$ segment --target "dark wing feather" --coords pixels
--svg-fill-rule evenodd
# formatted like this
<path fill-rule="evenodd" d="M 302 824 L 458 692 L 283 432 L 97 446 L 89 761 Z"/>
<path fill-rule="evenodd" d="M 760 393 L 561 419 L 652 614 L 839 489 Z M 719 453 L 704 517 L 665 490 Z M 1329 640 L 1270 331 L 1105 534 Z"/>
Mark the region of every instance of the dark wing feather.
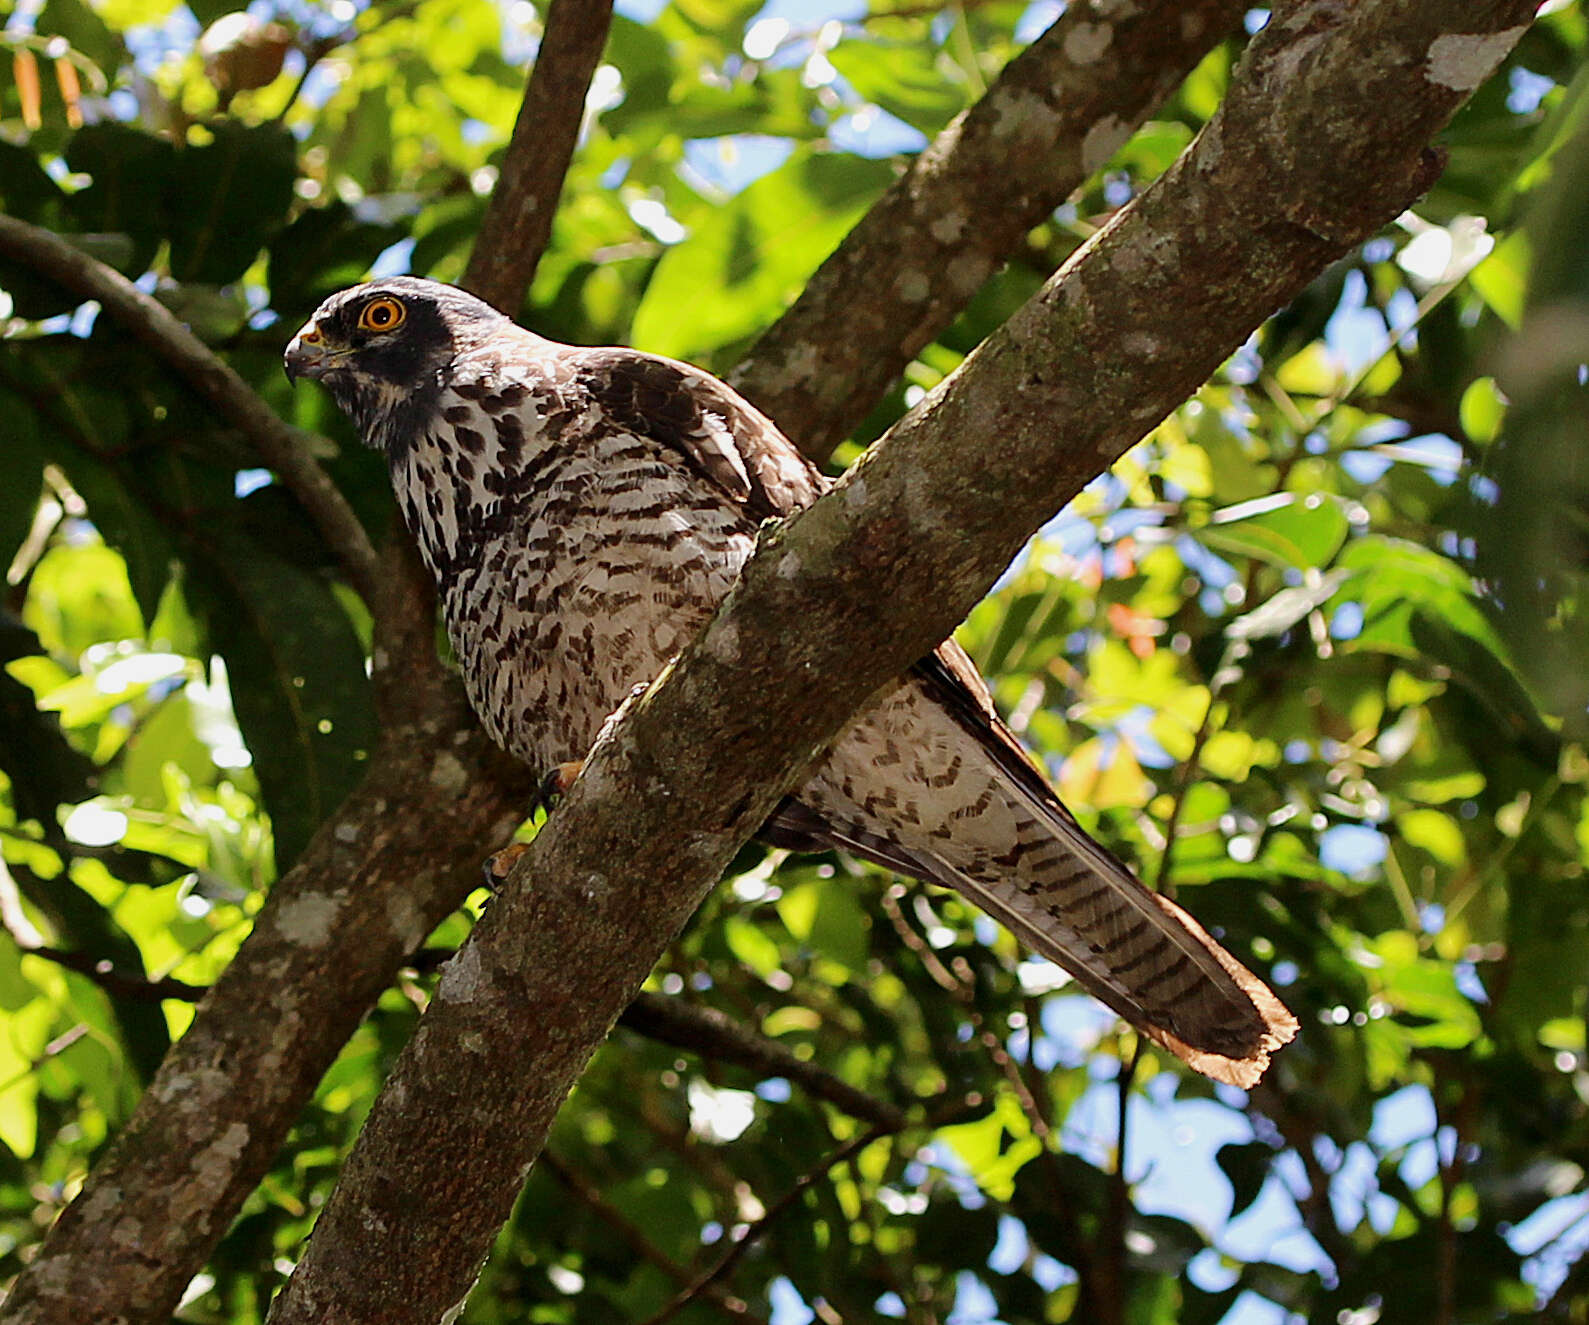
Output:
<path fill-rule="evenodd" d="M 785 517 L 809 505 L 831 484 L 804 458 L 773 422 L 717 379 L 686 364 L 624 348 L 605 348 L 578 353 L 574 378 L 617 426 L 660 441 L 681 453 L 708 479 L 743 506 L 753 521 Z"/>

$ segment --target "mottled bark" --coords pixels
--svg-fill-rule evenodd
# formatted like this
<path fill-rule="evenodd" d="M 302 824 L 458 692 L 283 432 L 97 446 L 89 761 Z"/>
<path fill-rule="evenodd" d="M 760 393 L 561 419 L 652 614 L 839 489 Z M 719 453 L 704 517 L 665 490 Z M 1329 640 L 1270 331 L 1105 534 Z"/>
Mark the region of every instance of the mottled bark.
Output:
<path fill-rule="evenodd" d="M 611 19 L 612 0 L 551 0 L 540 46 L 502 165 L 461 285 L 513 317 L 518 313 L 549 238 L 566 173 L 578 140 L 588 86 L 604 50 Z"/>
<path fill-rule="evenodd" d="M 504 841 L 521 817 L 532 782 L 443 702 L 422 725 L 389 728 L 369 777 L 322 827 L 297 865 L 276 884 L 247 941 L 198 1009 L 193 1025 L 170 1051 L 132 1117 L 5 1300 L 3 1318 L 18 1325 L 99 1325 L 166 1321 L 188 1283 L 269 1166 L 317 1082 L 402 960 L 479 882 L 483 845 Z"/>
<path fill-rule="evenodd" d="M 514 872 L 505 892 L 452 963 L 372 1113 L 295 1275 L 270 1316 L 275 1325 L 330 1321 L 378 1325 L 440 1321 L 462 1301 L 570 1086 L 655 961 L 780 794 L 871 694 L 946 634 L 1052 512 L 1194 390 L 1251 331 L 1318 272 L 1413 201 L 1437 173 L 1427 142 L 1523 33 L 1533 0 L 1318 0 L 1281 9 L 1241 63 L 1226 105 L 1176 166 L 1090 243 L 1022 310 L 808 512 L 765 533 L 740 585 L 680 659 L 606 731 L 573 789 Z"/>
<path fill-rule="evenodd" d="M 1246 5 L 1230 0 L 1157 0 L 1136 6 L 1089 0 L 1072 5 L 1052 27 L 1007 66 L 985 96 L 940 134 L 828 258 L 788 311 L 763 335 L 728 380 L 778 422 L 806 453 L 821 462 L 860 421 L 919 351 L 945 329 L 1024 236 L 1102 165 L 1217 42 L 1237 29 Z"/>

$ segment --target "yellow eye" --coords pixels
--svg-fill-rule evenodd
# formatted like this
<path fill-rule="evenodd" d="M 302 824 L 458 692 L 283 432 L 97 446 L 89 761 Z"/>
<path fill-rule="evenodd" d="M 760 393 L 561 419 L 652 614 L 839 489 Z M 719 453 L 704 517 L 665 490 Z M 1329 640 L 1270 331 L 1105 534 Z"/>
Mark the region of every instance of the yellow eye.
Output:
<path fill-rule="evenodd" d="M 401 325 L 406 317 L 406 310 L 402 303 L 392 297 L 381 297 L 373 300 L 363 307 L 359 315 L 358 326 L 360 330 L 378 332 L 388 332 Z"/>

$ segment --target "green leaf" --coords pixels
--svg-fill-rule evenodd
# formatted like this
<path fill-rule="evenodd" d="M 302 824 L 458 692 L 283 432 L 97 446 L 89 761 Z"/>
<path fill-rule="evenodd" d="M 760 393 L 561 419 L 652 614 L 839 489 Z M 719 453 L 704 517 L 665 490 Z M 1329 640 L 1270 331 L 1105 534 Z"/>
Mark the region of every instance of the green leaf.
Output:
<path fill-rule="evenodd" d="M 1397 816 L 1396 825 L 1402 837 L 1413 845 L 1419 847 L 1446 866 L 1457 867 L 1464 863 L 1467 854 L 1462 833 L 1452 816 L 1433 809 L 1414 809 Z"/>
<path fill-rule="evenodd" d="M 1527 276 L 1530 254 L 1526 232 L 1518 230 L 1507 237 L 1471 272 L 1468 279 L 1485 302 L 1513 332 L 1521 325 L 1528 287 Z"/>
<path fill-rule="evenodd" d="M 1283 493 L 1215 511 L 1211 524 L 1198 531 L 1198 539 L 1216 551 L 1232 555 L 1254 557 L 1274 564 L 1302 569 L 1326 567 L 1345 542 L 1350 525 L 1338 502 L 1318 492 L 1305 496 Z"/>
<path fill-rule="evenodd" d="M 783 958 L 777 944 L 760 928 L 748 920 L 738 916 L 728 916 L 724 923 L 724 938 L 730 950 L 737 959 L 763 978 L 782 968 Z"/>
<path fill-rule="evenodd" d="M 777 904 L 779 916 L 793 935 L 818 953 L 835 961 L 855 973 L 864 972 L 869 956 L 869 919 L 847 882 L 837 879 L 820 879 L 786 891 Z"/>
<path fill-rule="evenodd" d="M 927 43 L 888 43 L 869 39 L 853 38 L 840 42 L 827 56 L 863 100 L 874 104 L 932 138 L 968 103 L 964 76 L 935 47 Z"/>
<path fill-rule="evenodd" d="M 85 231 L 124 233 L 132 239 L 134 246 L 117 268 L 134 277 L 147 269 L 166 234 L 169 220 L 165 195 L 171 185 L 177 153 L 168 140 L 110 120 L 84 127 L 70 140 L 65 157 L 72 170 L 90 175 L 90 185 L 71 196 L 71 212 L 78 226 Z"/>
<path fill-rule="evenodd" d="M 726 203 L 691 218 L 691 237 L 669 249 L 657 266 L 635 318 L 632 337 L 640 348 L 681 358 L 703 358 L 718 348 L 747 339 L 774 319 L 893 176 L 888 163 L 802 149 L 785 164 Z"/>
<path fill-rule="evenodd" d="M 297 174 L 295 141 L 287 131 L 277 126 L 252 127 L 225 120 L 215 126 L 213 140 L 204 145 L 186 147 L 175 155 L 167 196 L 172 274 L 179 280 L 220 285 L 239 278 L 282 225 L 293 199 L 293 185 Z"/>
<path fill-rule="evenodd" d="M 194 600 L 208 615 L 211 642 L 226 662 L 238 724 L 251 753 L 266 809 L 270 812 L 278 873 L 290 868 L 318 826 L 357 783 L 377 737 L 362 648 L 346 613 L 324 582 L 241 536 L 217 529 L 218 554 L 214 565 L 193 570 Z"/>
<path fill-rule="evenodd" d="M 1460 406 L 1460 420 L 1464 431 L 1474 442 L 1485 443 L 1493 441 L 1499 432 L 1505 413 L 1505 402 L 1492 377 L 1481 377 L 1474 380 L 1463 393 Z"/>
<path fill-rule="evenodd" d="M 26 625 L 36 632 L 45 649 L 58 657 L 75 659 L 99 641 L 142 638 L 143 622 L 128 579 L 125 561 L 116 551 L 96 542 L 77 546 L 57 543 L 41 560 L 35 570 L 22 616 Z"/>
<path fill-rule="evenodd" d="M 290 324 L 308 316 L 327 295 L 363 279 L 379 253 L 405 235 L 404 227 L 395 224 L 381 225 L 359 221 L 348 205 L 338 199 L 325 206 L 307 209 L 270 242 L 269 271 L 273 308 Z"/>

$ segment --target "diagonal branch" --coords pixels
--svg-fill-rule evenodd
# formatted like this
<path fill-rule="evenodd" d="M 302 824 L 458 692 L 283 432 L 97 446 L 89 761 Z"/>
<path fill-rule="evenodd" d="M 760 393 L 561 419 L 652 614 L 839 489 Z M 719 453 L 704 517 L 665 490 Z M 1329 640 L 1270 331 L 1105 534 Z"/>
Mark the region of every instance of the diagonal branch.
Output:
<path fill-rule="evenodd" d="M 729 379 L 819 462 L 859 423 L 919 351 L 950 324 L 1002 261 L 1019 247 L 1026 234 L 1099 168 L 1215 44 L 1238 27 L 1246 5 L 1238 0 L 1156 0 L 1132 6 L 1090 0 L 1073 4 L 1041 37 L 1007 66 L 986 95 L 940 134 L 826 260 L 789 310 L 762 336 Z"/>
<path fill-rule="evenodd" d="M 245 943 L 200 1004 L 193 1023 L 167 1054 L 139 1105 L 13 1287 L 0 1310 L 0 1319 L 31 1325 L 116 1320 L 135 1325 L 162 1325 L 263 1174 L 323 1073 L 408 953 L 478 885 L 482 845 L 506 840 L 519 820 L 534 780 L 493 749 L 482 733 L 455 742 L 456 720 L 436 695 L 429 726 L 397 734 L 372 761 L 372 773 L 320 829 L 293 869 L 276 882 Z"/>
<path fill-rule="evenodd" d="M 475 932 L 446 969 L 428 1010 L 377 1101 L 294 1276 L 269 1315 L 274 1325 L 330 1320 L 433 1321 L 458 1310 L 569 1088 L 663 950 L 783 792 L 870 695 L 943 638 L 1055 509 L 1184 399 L 1267 317 L 1327 265 L 1404 209 L 1438 173 L 1427 143 L 1526 30 L 1535 0 L 1318 0 L 1285 8 L 1249 46 L 1222 110 L 1178 163 L 1081 250 L 1053 280 L 820 501 L 786 524 L 765 530 L 739 584 L 707 627 L 644 695 L 625 706 Z"/>
<path fill-rule="evenodd" d="M 237 957 L 201 1004 L 187 1033 L 169 1052 L 139 1106 L 0 1307 L 6 1322 L 117 1319 L 148 1325 L 165 1320 L 261 1176 L 322 1075 L 368 1007 L 418 941 L 478 883 L 479 858 L 511 833 L 528 801 L 534 779 L 489 745 L 436 654 L 432 586 L 407 537 L 390 538 L 378 559 L 352 512 L 288 426 L 160 304 L 55 236 L 0 215 L 0 248 L 103 306 L 247 434 L 308 510 L 376 617 L 372 679 L 384 736 L 369 776 L 325 824 L 293 870 L 279 880 Z M 548 221 L 532 234 L 513 237 L 520 264 L 543 244 Z"/>
<path fill-rule="evenodd" d="M 374 548 L 350 506 L 304 445 L 302 434 L 281 420 L 237 373 L 222 361 L 160 302 L 137 288 L 130 280 L 58 236 L 10 216 L 0 215 L 0 250 L 84 298 L 98 301 L 105 311 L 189 384 L 216 412 L 243 433 L 261 457 L 295 495 L 342 566 L 353 586 L 368 605 L 376 602 L 380 577 Z"/>
<path fill-rule="evenodd" d="M 605 47 L 611 16 L 612 0 L 550 0 L 540 46 L 503 163 L 461 284 L 498 308 L 513 316 L 522 304 L 551 231 L 566 173 L 578 140 L 589 84 Z"/>

